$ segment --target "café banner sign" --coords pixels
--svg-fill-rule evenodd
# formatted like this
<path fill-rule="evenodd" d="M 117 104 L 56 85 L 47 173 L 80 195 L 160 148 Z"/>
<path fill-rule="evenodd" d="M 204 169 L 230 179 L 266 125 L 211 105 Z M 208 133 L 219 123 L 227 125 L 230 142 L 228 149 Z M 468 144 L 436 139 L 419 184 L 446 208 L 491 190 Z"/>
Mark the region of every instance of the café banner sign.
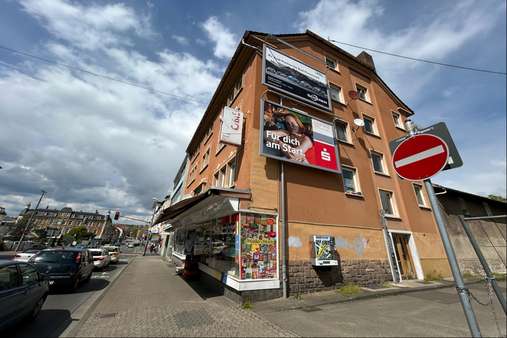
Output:
<path fill-rule="evenodd" d="M 335 142 L 334 131 L 334 127 L 332 123 L 321 120 L 292 109 L 267 101 L 263 101 L 261 110 L 260 151 L 261 155 L 280 160 L 316 168 L 337 173 L 341 173 L 339 161 L 338 150 Z"/>
<path fill-rule="evenodd" d="M 331 109 L 327 78 L 325 74 L 299 61 L 265 45 L 263 55 L 263 83 L 268 86 L 317 107 L 327 110 Z"/>
<path fill-rule="evenodd" d="M 222 118 L 222 123 L 220 137 L 220 142 L 236 145 L 242 145 L 243 114 L 241 111 L 228 107 L 224 107 Z"/>

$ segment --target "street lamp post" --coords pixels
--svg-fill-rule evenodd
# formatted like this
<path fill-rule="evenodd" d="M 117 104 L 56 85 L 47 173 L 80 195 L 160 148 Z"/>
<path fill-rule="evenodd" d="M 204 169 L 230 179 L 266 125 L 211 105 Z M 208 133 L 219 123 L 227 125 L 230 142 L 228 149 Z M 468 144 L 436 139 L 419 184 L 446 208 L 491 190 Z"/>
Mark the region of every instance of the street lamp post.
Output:
<path fill-rule="evenodd" d="M 24 229 L 22 233 L 19 241 L 16 247 L 15 252 L 17 252 L 24 238 L 25 234 L 29 228 L 29 227 L 34 216 L 37 211 L 41 201 L 43 197 L 46 193 L 46 191 L 42 190 L 41 191 L 42 193 L 34 210 L 30 216 Z"/>

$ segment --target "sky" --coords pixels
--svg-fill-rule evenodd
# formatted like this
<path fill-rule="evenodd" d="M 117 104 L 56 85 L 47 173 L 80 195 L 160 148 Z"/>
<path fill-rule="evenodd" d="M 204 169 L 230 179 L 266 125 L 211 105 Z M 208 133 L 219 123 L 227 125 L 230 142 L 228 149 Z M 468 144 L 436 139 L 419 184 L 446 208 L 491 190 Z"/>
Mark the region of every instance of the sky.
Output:
<path fill-rule="evenodd" d="M 140 1 L 0 0 L 0 167 L 0 203 L 10 215 L 15 215 L 30 201 L 34 207 L 42 189 L 48 192 L 40 206 L 60 207 L 67 206 L 80 210 L 121 210 L 124 215 L 147 218 L 154 198 L 161 199 L 171 191 L 173 178 L 184 156 L 185 149 L 245 30 L 279 33 L 297 33 L 309 29 L 326 38 L 413 57 L 502 72 L 506 72 L 506 2 L 501 0 L 481 1 L 398 1 L 352 0 L 224 1 Z M 506 76 L 460 70 L 396 58 L 372 52 L 378 74 L 415 113 L 413 120 L 422 127 L 442 121 L 447 124 L 464 161 L 464 167 L 439 174 L 433 182 L 473 193 L 506 195 Z M 356 56 L 362 49 L 338 45 Z M 38 59 L 14 53 L 4 47 L 35 55 Z"/>

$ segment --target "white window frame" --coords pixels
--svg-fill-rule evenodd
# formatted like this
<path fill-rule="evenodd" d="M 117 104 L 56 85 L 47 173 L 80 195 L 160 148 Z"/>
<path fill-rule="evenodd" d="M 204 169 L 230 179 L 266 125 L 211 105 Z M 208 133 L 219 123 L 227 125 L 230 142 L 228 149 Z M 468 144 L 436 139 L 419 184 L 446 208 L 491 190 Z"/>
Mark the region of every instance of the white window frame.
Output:
<path fill-rule="evenodd" d="M 210 154 L 211 152 L 209 147 L 204 154 L 203 156 L 203 160 L 201 166 L 200 172 L 202 172 L 209 164 L 210 158 Z"/>
<path fill-rule="evenodd" d="M 335 119 L 335 128 L 338 123 L 340 123 L 345 125 L 345 132 L 346 140 L 342 140 L 338 138 L 338 132 L 336 132 L 336 139 L 340 142 L 348 144 L 352 144 L 352 138 L 350 132 L 350 126 L 348 122 L 340 119 Z"/>
<path fill-rule="evenodd" d="M 339 72 L 339 64 L 337 59 L 331 57 L 325 56 L 325 59 L 326 67 L 329 69 Z M 332 67 L 328 64 L 328 60 L 334 63 L 334 67 Z"/>
<path fill-rule="evenodd" d="M 389 172 L 388 172 L 384 154 L 380 152 L 374 150 L 370 150 L 370 153 L 372 168 L 374 172 L 374 173 L 386 176 L 389 176 Z M 380 162 L 382 169 L 382 171 L 377 171 L 374 164 L 373 157 L 375 155 L 380 156 Z"/>
<path fill-rule="evenodd" d="M 336 89 L 338 89 L 338 93 L 339 99 L 337 100 L 336 101 L 333 97 L 332 99 L 331 92 L 330 94 L 331 100 L 335 102 L 342 103 L 340 104 L 345 104 L 345 102 L 343 94 L 343 88 L 340 86 L 336 85 L 332 83 L 329 83 L 329 87 L 330 91 L 334 88 L 333 87 Z"/>
<path fill-rule="evenodd" d="M 348 170 L 353 172 L 353 181 L 355 186 L 355 190 L 354 192 L 346 191 L 345 182 L 344 178 L 342 176 L 342 181 L 345 194 L 348 194 L 354 196 L 360 196 L 362 197 L 363 195 L 359 179 L 358 172 L 357 168 L 351 166 L 343 165 L 342 166 L 342 170 Z"/>
<path fill-rule="evenodd" d="M 226 172 L 227 180 L 227 187 L 233 187 L 235 184 L 236 175 L 236 171 L 237 167 L 236 158 L 234 158 L 228 162 L 226 166 L 227 166 Z"/>
<path fill-rule="evenodd" d="M 384 207 L 382 203 L 382 198 L 381 191 L 390 193 L 391 199 L 390 197 L 391 207 L 393 211 L 393 214 L 389 214 L 385 213 L 384 216 L 388 218 L 393 218 L 400 219 L 399 212 L 397 205 L 396 199 L 393 191 L 387 189 L 379 188 L 378 189 L 380 204 L 383 211 Z"/>
<path fill-rule="evenodd" d="M 379 134 L 376 122 L 376 119 L 370 116 L 363 113 L 362 116 L 364 121 L 365 119 L 370 120 L 373 122 L 371 123 L 373 131 L 372 132 L 365 130 L 367 129 L 363 127 L 365 133 L 379 137 L 380 137 Z"/>
<path fill-rule="evenodd" d="M 371 103 L 371 101 L 368 88 L 357 83 L 356 84 L 356 91 L 358 94 L 358 98 L 363 101 L 370 103 Z M 359 94 L 362 88 L 363 90 L 364 88 L 364 98 L 362 98 Z"/>
<path fill-rule="evenodd" d="M 421 208 L 429 208 L 427 200 L 425 196 L 423 186 L 422 184 L 414 183 L 413 182 L 414 195 L 415 193 L 417 205 Z M 419 196 L 418 193 L 416 189 L 417 186 L 420 190 L 419 189 L 421 200 L 422 198 L 422 205 L 420 202 L 418 196 Z"/>
<path fill-rule="evenodd" d="M 395 127 L 401 129 L 401 130 L 405 130 L 402 119 L 401 118 L 401 114 L 393 111 L 392 114 L 393 120 Z"/>

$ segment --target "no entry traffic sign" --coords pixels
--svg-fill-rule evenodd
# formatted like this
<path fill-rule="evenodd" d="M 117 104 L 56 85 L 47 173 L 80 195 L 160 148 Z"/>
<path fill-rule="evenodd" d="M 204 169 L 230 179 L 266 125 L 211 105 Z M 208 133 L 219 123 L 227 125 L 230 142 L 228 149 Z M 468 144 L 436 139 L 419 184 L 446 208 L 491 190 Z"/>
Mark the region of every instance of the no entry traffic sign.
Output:
<path fill-rule="evenodd" d="M 413 181 L 424 180 L 433 176 L 442 170 L 447 163 L 449 154 L 448 146 L 442 139 L 436 136 L 428 134 L 417 134 L 406 139 L 398 145 L 393 154 L 393 165 L 395 170 L 399 176 L 405 179 Z"/>

